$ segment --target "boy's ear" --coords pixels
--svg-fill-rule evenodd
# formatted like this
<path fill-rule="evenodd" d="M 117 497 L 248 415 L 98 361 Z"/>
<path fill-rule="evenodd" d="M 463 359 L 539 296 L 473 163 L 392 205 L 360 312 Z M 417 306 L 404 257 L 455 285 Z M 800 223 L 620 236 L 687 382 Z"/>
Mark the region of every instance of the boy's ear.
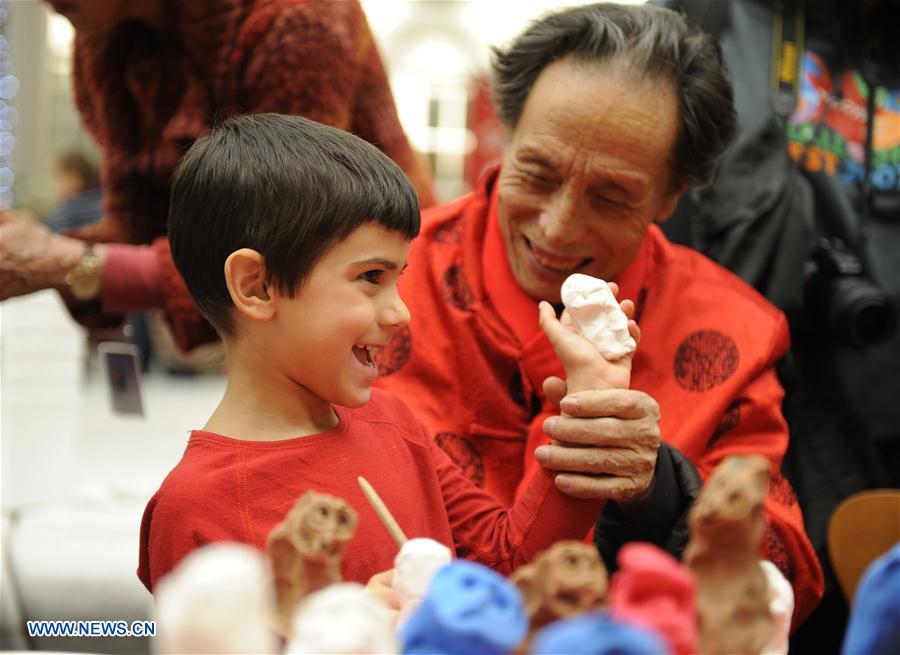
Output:
<path fill-rule="evenodd" d="M 230 296 L 237 310 L 242 314 L 250 318 L 258 320 L 268 320 L 274 313 L 274 304 L 266 282 L 265 259 L 259 252 L 248 248 L 242 248 L 230 254 L 226 260 L 224 267 L 225 279 Z"/>

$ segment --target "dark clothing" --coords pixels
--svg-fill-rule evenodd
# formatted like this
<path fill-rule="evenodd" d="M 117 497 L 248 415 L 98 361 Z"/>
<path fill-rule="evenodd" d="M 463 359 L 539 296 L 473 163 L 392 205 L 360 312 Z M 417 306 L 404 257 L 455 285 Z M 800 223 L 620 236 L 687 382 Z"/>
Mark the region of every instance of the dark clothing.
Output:
<path fill-rule="evenodd" d="M 627 543 L 633 541 L 644 541 L 652 543 L 680 559 L 689 539 L 687 519 L 690 508 L 703 486 L 703 481 L 693 464 L 676 448 L 662 441 L 659 448 L 654 476 L 654 485 L 649 498 L 638 511 L 627 514 L 614 502 L 607 502 L 594 532 L 594 540 L 610 575 L 618 569 L 616 558 L 620 549 Z"/>
<path fill-rule="evenodd" d="M 747 280 L 785 311 L 792 325 L 794 374 L 816 383 L 815 396 L 828 399 L 843 398 L 855 428 L 875 443 L 900 439 L 900 404 L 894 401 L 900 390 L 900 334 L 869 348 L 856 348 L 830 331 L 823 301 L 812 296 L 811 257 L 822 237 L 839 238 L 862 263 L 864 275 L 894 303 L 893 316 L 900 306 L 900 162 L 900 64 L 895 53 L 876 69 L 847 39 L 859 38 L 838 25 L 848 21 L 830 2 L 807 3 L 807 35 L 795 112 L 783 121 L 773 110 L 768 76 L 773 14 L 767 3 L 744 0 L 729 3 L 684 2 L 701 25 L 719 30 L 721 46 L 732 69 L 741 133 L 719 170 L 715 185 L 704 191 L 688 194 L 664 229 L 675 241 L 692 245 Z M 872 122 L 871 144 L 867 149 L 867 123 Z M 812 372 L 826 374 L 827 380 L 813 380 Z M 869 86 L 877 88 L 870 107 Z"/>

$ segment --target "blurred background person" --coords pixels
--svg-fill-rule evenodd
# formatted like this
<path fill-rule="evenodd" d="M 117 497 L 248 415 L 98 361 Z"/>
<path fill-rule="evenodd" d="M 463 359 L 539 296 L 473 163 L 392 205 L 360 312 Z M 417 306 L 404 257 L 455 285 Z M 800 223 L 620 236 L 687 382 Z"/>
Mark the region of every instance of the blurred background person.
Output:
<path fill-rule="evenodd" d="M 66 233 L 96 223 L 102 216 L 102 191 L 100 187 L 98 170 L 85 154 L 77 150 L 72 150 L 61 155 L 55 159 L 52 169 L 54 193 L 58 203 L 46 220 L 47 227 L 55 233 Z M 128 341 L 136 344 L 139 348 L 142 371 L 148 371 L 152 350 L 145 316 L 142 312 L 127 315 L 123 326 L 91 328 L 87 330 L 89 352 L 88 363 L 91 363 L 98 344 L 104 341 Z"/>
<path fill-rule="evenodd" d="M 101 216 L 102 193 L 96 168 L 85 155 L 77 151 L 71 151 L 60 156 L 55 160 L 53 168 L 55 195 L 59 202 L 57 208 L 52 212 L 47 221 L 48 227 L 54 232 L 64 232 L 95 223 Z"/>
<path fill-rule="evenodd" d="M 432 203 L 431 179 L 423 161 L 413 152 L 400 125 L 382 62 L 359 2 L 317 0 L 225 1 L 117 0 L 90 2 L 50 0 L 51 5 L 70 20 L 76 31 L 73 73 L 75 96 L 81 118 L 102 150 L 102 179 L 106 194 L 101 220 L 70 237 L 46 234 L 44 227 L 9 214 L 0 218 L 0 276 L 5 298 L 47 288 L 61 289 L 75 318 L 89 327 L 117 323 L 125 312 L 164 306 L 173 324 L 177 343 L 185 346 L 215 339 L 212 330 L 194 311 L 170 259 L 165 233 L 171 171 L 187 147 L 216 121 L 237 113 L 272 112 L 301 115 L 350 131 L 382 148 L 411 178 L 425 207 Z"/>

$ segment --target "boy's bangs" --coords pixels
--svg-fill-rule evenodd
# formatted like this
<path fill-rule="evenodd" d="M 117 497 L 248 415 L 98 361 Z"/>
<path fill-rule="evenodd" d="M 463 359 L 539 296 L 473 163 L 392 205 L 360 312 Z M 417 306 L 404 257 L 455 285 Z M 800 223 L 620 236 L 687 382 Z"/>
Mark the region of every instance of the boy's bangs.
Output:
<path fill-rule="evenodd" d="M 420 211 L 417 197 L 411 184 L 398 168 L 397 173 L 399 178 L 392 176 L 378 180 L 381 188 L 371 189 L 362 194 L 361 205 L 368 205 L 358 216 L 367 218 L 357 225 L 373 220 L 388 229 L 404 234 L 407 240 L 411 240 L 418 235 L 420 228 Z"/>

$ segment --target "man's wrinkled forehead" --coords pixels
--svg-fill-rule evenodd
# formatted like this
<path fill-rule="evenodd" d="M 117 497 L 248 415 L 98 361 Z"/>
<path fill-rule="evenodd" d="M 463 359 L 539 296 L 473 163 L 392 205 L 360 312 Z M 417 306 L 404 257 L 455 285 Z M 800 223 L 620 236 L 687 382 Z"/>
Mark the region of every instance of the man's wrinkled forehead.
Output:
<path fill-rule="evenodd" d="M 671 160 L 677 140 L 679 127 L 679 104 L 676 90 L 672 84 L 652 76 L 632 77 L 629 64 L 612 62 L 582 62 L 570 57 L 553 62 L 543 70 L 530 90 L 518 121 L 509 134 L 508 148 L 514 148 L 516 158 L 529 161 L 565 175 L 575 166 L 590 177 L 604 177 L 629 192 L 639 194 L 652 182 L 640 164 L 647 161 Z"/>

